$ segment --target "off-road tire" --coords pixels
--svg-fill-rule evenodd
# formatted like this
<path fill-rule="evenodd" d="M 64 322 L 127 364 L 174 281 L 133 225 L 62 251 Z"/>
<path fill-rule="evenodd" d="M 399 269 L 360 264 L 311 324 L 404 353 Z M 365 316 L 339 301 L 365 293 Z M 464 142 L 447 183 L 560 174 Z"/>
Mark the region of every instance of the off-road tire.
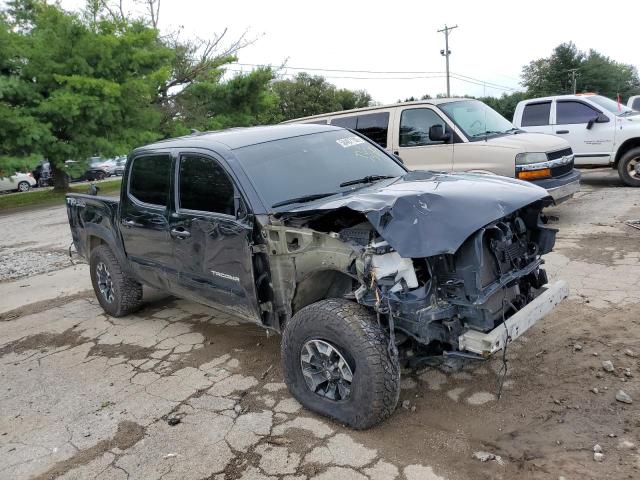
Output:
<path fill-rule="evenodd" d="M 395 411 L 400 392 L 400 370 L 397 359 L 392 357 L 388 352 L 389 336 L 377 323 L 375 316 L 362 305 L 343 299 L 327 299 L 308 305 L 295 314 L 285 326 L 281 348 L 285 381 L 292 395 L 306 408 L 331 418 L 354 429 L 367 429 L 383 421 Z M 338 348 L 346 358 L 353 371 L 353 377 L 350 396 L 343 401 L 334 401 L 314 393 L 307 385 L 302 373 L 301 356 L 303 345 L 310 339 L 319 339 L 327 342 Z"/>
<path fill-rule="evenodd" d="M 142 285 L 123 271 L 117 259 L 111 250 L 107 245 L 102 244 L 92 250 L 90 256 L 90 274 L 95 294 L 101 306 L 108 315 L 115 317 L 120 317 L 131 313 L 139 309 L 142 304 L 143 290 Z M 108 302 L 99 289 L 96 270 L 99 263 L 103 263 L 110 274 L 114 293 L 114 298 L 112 302 Z"/>
<path fill-rule="evenodd" d="M 629 163 L 635 159 L 636 161 L 640 162 L 640 147 L 636 147 L 631 149 L 624 154 L 620 159 L 618 163 L 618 170 L 619 176 L 625 185 L 632 187 L 640 187 L 640 177 L 636 176 L 635 178 L 629 175 L 628 168 Z"/>

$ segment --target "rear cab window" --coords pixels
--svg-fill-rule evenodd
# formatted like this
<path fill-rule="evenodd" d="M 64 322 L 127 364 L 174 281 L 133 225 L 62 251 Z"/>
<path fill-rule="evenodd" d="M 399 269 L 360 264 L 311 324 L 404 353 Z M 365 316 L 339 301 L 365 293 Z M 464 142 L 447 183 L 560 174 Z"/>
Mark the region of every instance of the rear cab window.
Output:
<path fill-rule="evenodd" d="M 135 201 L 152 207 L 167 208 L 170 191 L 171 168 L 172 160 L 170 154 L 159 154 L 155 155 L 142 156 L 134 158 L 129 172 L 128 191 L 129 197 Z"/>
<path fill-rule="evenodd" d="M 523 111 L 521 123 L 521 126 L 546 126 L 550 124 L 551 101 L 546 101 L 544 102 L 539 102 L 526 104 Z"/>

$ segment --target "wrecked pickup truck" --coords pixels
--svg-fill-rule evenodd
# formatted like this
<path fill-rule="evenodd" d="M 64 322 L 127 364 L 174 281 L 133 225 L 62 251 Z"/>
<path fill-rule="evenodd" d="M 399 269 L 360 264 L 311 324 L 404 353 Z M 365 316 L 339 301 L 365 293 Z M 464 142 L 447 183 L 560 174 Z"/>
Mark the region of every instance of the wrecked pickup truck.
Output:
<path fill-rule="evenodd" d="M 444 174 L 421 171 L 408 172 L 401 162 L 361 135 L 338 127 L 306 124 L 260 127 L 194 134 L 133 150 L 126 165 L 120 199 L 78 194 L 67 194 L 67 208 L 75 248 L 89 260 L 91 280 L 99 303 L 110 316 L 124 316 L 141 306 L 143 283 L 225 311 L 283 333 L 282 352 L 285 380 L 293 396 L 308 408 L 355 428 L 369 428 L 393 413 L 399 396 L 400 365 L 405 357 L 455 355 L 483 359 L 500 350 L 552 310 L 568 294 L 565 281 L 548 285 L 541 257 L 553 249 L 556 231 L 546 226 L 541 210 L 553 201 L 542 188 L 517 180 L 478 174 Z"/>

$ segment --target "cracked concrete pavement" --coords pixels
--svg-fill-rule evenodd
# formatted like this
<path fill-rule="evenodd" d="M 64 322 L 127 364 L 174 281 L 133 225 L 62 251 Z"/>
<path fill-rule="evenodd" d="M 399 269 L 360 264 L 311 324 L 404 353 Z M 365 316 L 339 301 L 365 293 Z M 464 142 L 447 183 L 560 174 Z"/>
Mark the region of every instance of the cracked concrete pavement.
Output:
<path fill-rule="evenodd" d="M 403 372 L 401 401 L 396 413 L 384 424 L 367 431 L 354 431 L 304 410 L 286 391 L 279 362 L 279 338 L 256 325 L 240 324 L 236 318 L 187 301 L 145 291 L 146 307 L 137 314 L 122 318 L 108 317 L 91 294 L 86 265 L 67 266 L 61 263 L 0 280 L 0 478 L 129 479 L 301 479 L 438 480 L 512 478 L 634 478 L 640 466 L 638 405 L 640 398 L 637 369 L 640 352 L 637 311 L 640 280 L 640 232 L 624 225 L 623 221 L 640 217 L 640 193 L 619 186 L 612 173 L 588 172 L 583 190 L 575 199 L 549 210 L 560 230 L 556 251 L 546 258 L 550 277 L 569 280 L 572 298 L 508 349 L 508 371 L 501 400 L 497 399 L 496 380 L 502 364 L 499 358 L 452 373 L 431 368 Z M 0 216 L 2 257 L 31 262 L 29 252 L 61 252 L 70 242 L 65 209 L 57 207 Z M 471 453 L 482 449 L 501 456 L 505 463 L 474 461 Z M 604 447 L 605 462 L 593 463 L 591 449 L 596 442 Z M 625 406 L 612 397 L 621 387 L 636 400 Z M 600 361 L 612 359 L 617 371 L 603 376 Z M 597 385 L 601 394 L 595 395 L 587 389 Z M 622 368 L 629 368 L 633 377 L 622 375 Z"/>

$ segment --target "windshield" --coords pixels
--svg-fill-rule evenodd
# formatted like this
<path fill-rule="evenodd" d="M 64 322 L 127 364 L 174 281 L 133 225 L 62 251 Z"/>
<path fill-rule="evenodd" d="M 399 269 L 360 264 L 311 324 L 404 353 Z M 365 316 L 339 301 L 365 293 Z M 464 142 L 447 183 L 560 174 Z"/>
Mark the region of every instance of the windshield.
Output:
<path fill-rule="evenodd" d="M 341 183 L 369 176 L 386 176 L 395 177 L 403 175 L 407 172 L 388 155 L 367 141 L 346 130 L 336 130 L 283 139 L 245 147 L 233 150 L 239 162 L 248 175 L 266 206 L 270 206 L 294 198 L 326 193 L 348 191 L 361 186 L 361 185 L 339 187 Z"/>
<path fill-rule="evenodd" d="M 622 104 L 618 104 L 618 102 L 609 98 L 597 95 L 586 97 L 588 99 L 609 112 L 618 115 L 624 114 L 626 112 L 634 112 L 632 109 Z"/>
<path fill-rule="evenodd" d="M 438 105 L 443 112 L 460 128 L 470 141 L 483 139 L 487 136 L 506 133 L 515 129 L 513 124 L 482 102 L 474 100 L 469 100 L 465 101 L 457 101 Z"/>

